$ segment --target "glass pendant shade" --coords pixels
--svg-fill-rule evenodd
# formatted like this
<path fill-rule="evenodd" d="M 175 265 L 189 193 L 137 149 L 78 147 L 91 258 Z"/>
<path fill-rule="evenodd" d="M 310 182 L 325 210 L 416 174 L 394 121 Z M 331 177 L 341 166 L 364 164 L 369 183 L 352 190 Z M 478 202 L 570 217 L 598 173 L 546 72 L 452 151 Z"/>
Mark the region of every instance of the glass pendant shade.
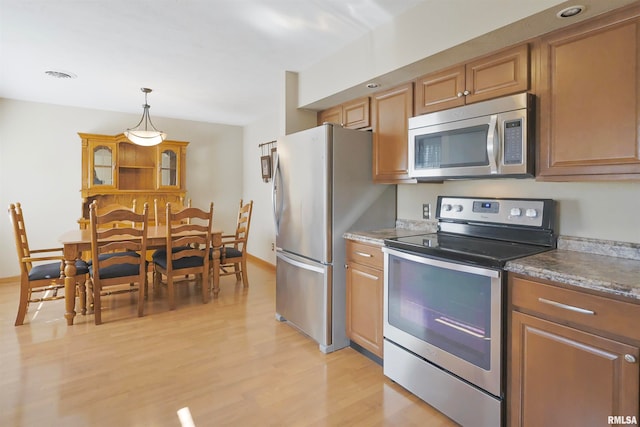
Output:
<path fill-rule="evenodd" d="M 166 139 L 166 133 L 154 130 L 135 130 L 131 129 L 124 132 L 125 136 L 132 142 L 138 145 L 145 146 L 153 146 L 159 144 Z"/>
<path fill-rule="evenodd" d="M 127 129 L 124 134 L 132 143 L 143 146 L 152 146 L 157 145 L 166 139 L 166 133 L 157 130 L 153 124 L 149 115 L 149 110 L 150 106 L 147 102 L 147 94 L 153 90 L 146 88 L 141 88 L 142 92 L 145 93 L 145 103 L 143 106 L 143 114 L 141 119 L 135 127 Z M 148 128 L 150 124 L 151 129 Z"/>

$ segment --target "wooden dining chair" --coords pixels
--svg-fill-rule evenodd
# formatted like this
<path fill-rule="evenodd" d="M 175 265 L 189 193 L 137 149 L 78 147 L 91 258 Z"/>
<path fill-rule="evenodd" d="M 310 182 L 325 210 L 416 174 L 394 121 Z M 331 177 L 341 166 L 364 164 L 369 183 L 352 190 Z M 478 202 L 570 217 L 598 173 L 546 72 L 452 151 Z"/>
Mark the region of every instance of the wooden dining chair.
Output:
<path fill-rule="evenodd" d="M 163 207 L 157 198 L 154 201 L 154 222 L 155 226 L 160 226 L 164 224 L 166 218 L 165 217 L 166 203 Z M 180 205 L 172 204 L 173 208 L 178 210 L 183 209 L 187 207 L 192 207 L 192 202 L 190 198 L 185 200 L 186 199 L 181 198 L 181 202 Z M 189 221 L 187 219 L 183 221 Z"/>
<path fill-rule="evenodd" d="M 165 216 L 166 238 L 166 245 L 164 249 L 156 250 L 153 256 L 154 274 L 154 287 L 159 286 L 163 275 L 165 276 L 168 290 L 169 307 L 171 311 L 176 308 L 175 293 L 175 284 L 179 282 L 190 282 L 185 278 L 176 281 L 177 276 L 187 276 L 193 273 L 201 283 L 203 304 L 209 301 L 209 282 L 208 278 L 210 261 L 209 256 L 211 245 L 211 237 L 213 218 L 213 203 L 210 203 L 209 210 L 207 211 L 192 207 L 188 207 L 173 213 L 171 204 L 167 203 Z"/>
<path fill-rule="evenodd" d="M 29 246 L 21 203 L 9 204 L 9 214 L 14 230 L 16 248 L 20 267 L 20 296 L 15 326 L 23 324 L 30 303 L 50 301 L 64 298 L 64 295 L 58 295 L 59 290 L 64 288 L 64 275 L 63 270 L 64 266 L 62 248 L 33 249 Z M 87 264 L 79 258 L 76 262 L 76 293 L 82 300 L 81 306 L 84 307 L 86 299 L 85 284 L 89 270 Z M 43 296 L 36 298 L 34 294 L 41 295 L 44 292 Z"/>
<path fill-rule="evenodd" d="M 166 220 L 166 204 L 163 206 L 156 197 L 154 200 L 154 223 L 156 227 L 164 225 Z M 174 210 L 178 210 L 183 209 L 187 207 L 191 207 L 192 203 L 190 198 L 185 200 L 183 197 L 180 197 L 180 204 L 171 204 L 171 208 Z M 148 255 L 147 259 L 152 263 L 155 251 L 154 251 Z M 184 220 L 178 221 L 178 223 L 183 222 L 188 223 L 189 219 L 188 218 Z M 153 269 L 153 264 L 150 264 L 152 269 Z M 160 251 L 164 251 L 164 249 L 159 249 Z M 184 278 L 188 278 L 187 274 Z"/>
<path fill-rule="evenodd" d="M 124 292 L 131 292 L 131 283 L 137 283 L 138 298 L 137 305 L 138 316 L 143 317 L 145 293 L 147 285 L 147 262 L 142 254 L 146 253 L 148 229 L 148 204 L 145 203 L 142 214 L 135 213 L 132 209 L 115 209 L 100 215 L 95 204 L 90 205 L 90 223 L 92 263 L 89 268 L 91 280 L 91 289 L 93 297 L 95 325 L 102 324 L 102 307 L 101 300 L 106 287 L 125 285 L 124 289 L 109 291 L 109 295 Z M 110 227 L 109 224 L 118 224 L 118 227 Z"/>
<path fill-rule="evenodd" d="M 220 276 L 235 275 L 237 281 L 242 281 L 244 287 L 249 287 L 249 282 L 247 272 L 247 252 L 246 248 L 248 240 L 251 220 L 253 201 L 251 200 L 248 204 L 244 204 L 241 198 L 238 214 L 236 230 L 234 234 L 222 235 L 222 243 L 220 263 Z"/>
<path fill-rule="evenodd" d="M 116 203 L 108 204 L 100 207 L 95 199 L 91 204 L 96 206 L 98 216 L 106 213 L 114 210 L 123 209 L 127 209 L 137 212 L 137 203 L 136 199 L 133 199 L 130 206 Z M 103 227 L 118 227 L 123 226 L 127 227 L 132 224 L 128 222 L 122 223 L 116 221 L 104 224 Z"/>

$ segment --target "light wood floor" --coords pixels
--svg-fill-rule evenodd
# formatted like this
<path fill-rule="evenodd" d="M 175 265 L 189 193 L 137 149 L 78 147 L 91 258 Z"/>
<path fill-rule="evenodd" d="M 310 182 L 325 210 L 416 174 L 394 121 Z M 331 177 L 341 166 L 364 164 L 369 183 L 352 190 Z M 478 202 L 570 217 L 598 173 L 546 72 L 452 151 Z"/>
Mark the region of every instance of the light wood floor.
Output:
<path fill-rule="evenodd" d="M 456 426 L 453 422 L 385 377 L 380 366 L 350 348 L 324 355 L 315 343 L 292 328 L 275 320 L 275 279 L 273 271 L 253 263 L 248 267 L 251 287 L 245 291 L 232 276 L 222 278 L 219 299 L 202 305 L 193 284 L 180 291 L 177 310 L 169 312 L 163 288 L 149 295 L 144 318 L 135 317 L 135 294 L 103 297 L 103 325 L 95 327 L 92 315 L 76 317 L 75 326 L 66 326 L 63 300 L 30 306 L 25 325 L 14 328 L 18 294 L 17 283 L 0 284 L 0 426 L 181 426 L 177 410 L 187 407 L 196 426 Z"/>

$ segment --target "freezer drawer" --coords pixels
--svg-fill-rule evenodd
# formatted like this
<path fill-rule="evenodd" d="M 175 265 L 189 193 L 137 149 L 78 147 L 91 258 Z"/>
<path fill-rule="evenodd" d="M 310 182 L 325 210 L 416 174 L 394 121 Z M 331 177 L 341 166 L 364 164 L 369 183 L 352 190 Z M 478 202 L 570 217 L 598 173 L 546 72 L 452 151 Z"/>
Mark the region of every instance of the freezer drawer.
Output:
<path fill-rule="evenodd" d="M 321 351 L 327 352 L 332 343 L 331 322 L 331 288 L 332 266 L 311 261 L 282 251 L 278 251 L 276 267 L 276 319 L 285 320 L 319 343 Z"/>

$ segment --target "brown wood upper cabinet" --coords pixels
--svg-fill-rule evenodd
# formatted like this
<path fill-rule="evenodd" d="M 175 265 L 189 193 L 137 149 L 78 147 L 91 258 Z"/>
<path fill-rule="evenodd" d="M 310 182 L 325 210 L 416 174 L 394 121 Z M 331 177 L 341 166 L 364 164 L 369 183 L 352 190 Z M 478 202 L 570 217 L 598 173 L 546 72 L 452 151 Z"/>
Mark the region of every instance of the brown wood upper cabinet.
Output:
<path fill-rule="evenodd" d="M 371 126 L 370 115 L 370 101 L 369 97 L 364 97 L 319 112 L 317 120 L 319 126 L 326 122 L 340 124 L 346 128 L 357 129 L 367 128 Z"/>
<path fill-rule="evenodd" d="M 374 94 L 372 98 L 373 159 L 373 181 L 381 183 L 391 183 L 416 182 L 409 178 L 408 163 L 408 119 L 413 116 L 413 83 L 409 83 Z"/>
<path fill-rule="evenodd" d="M 167 202 L 183 204 L 186 193 L 186 153 L 188 142 L 178 141 L 165 141 L 157 146 L 147 147 L 132 144 L 123 134 L 115 135 L 106 135 L 79 133 L 82 145 L 82 172 L 81 195 L 83 199 L 81 226 L 86 226 L 90 203 L 97 200 L 98 208 L 113 204 L 132 206 L 134 199 L 139 209 L 146 202 L 152 207 L 156 198 L 162 207 Z"/>
<path fill-rule="evenodd" d="M 605 180 L 640 179 L 640 110 L 639 106 L 640 94 L 639 76 L 640 62 L 640 7 L 636 6 L 615 12 L 605 17 L 592 20 L 545 36 L 541 39 L 540 52 L 540 146 L 538 164 L 538 178 L 549 180 Z"/>
<path fill-rule="evenodd" d="M 471 103 L 525 91 L 529 90 L 529 44 L 522 44 L 473 61 L 420 77 L 416 80 L 415 114 L 417 115 L 464 105 Z"/>
<path fill-rule="evenodd" d="M 640 315 L 640 305 L 588 294 L 555 286 L 552 282 L 543 282 L 509 274 L 509 293 L 512 307 L 509 338 L 507 412 L 509 426 L 597 426 L 606 424 L 608 416 L 639 416 L 640 375 L 637 319 Z"/>

